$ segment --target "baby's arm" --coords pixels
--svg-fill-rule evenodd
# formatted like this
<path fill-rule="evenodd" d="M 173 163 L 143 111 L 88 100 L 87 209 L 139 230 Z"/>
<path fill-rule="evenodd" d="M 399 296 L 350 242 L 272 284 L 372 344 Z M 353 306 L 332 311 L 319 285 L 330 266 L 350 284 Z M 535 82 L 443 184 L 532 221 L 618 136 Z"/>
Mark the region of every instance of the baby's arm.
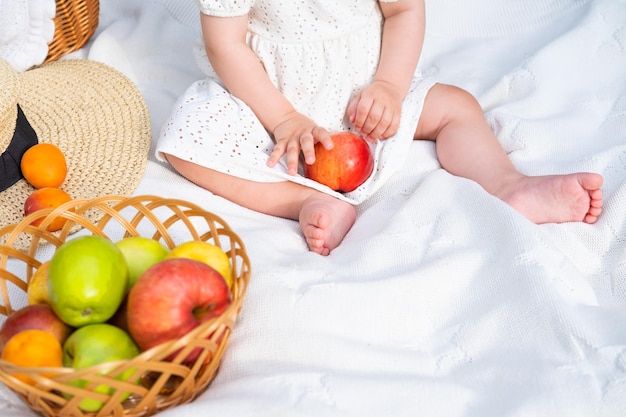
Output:
<path fill-rule="evenodd" d="M 379 60 L 379 65 L 372 84 L 365 88 L 352 100 L 347 109 L 347 113 L 356 130 L 369 139 L 387 138 L 396 133 L 399 123 L 402 103 L 407 93 L 412 81 L 423 45 L 425 21 L 425 9 L 423 0 L 399 0 L 395 2 L 380 2 L 381 9 L 385 19 L 382 36 L 381 54 Z"/>
<path fill-rule="evenodd" d="M 218 17 L 201 14 L 201 20 L 204 42 L 208 57 L 216 73 L 229 91 L 235 96 L 242 100 L 250 107 L 267 130 L 273 134 L 276 141 L 276 145 L 268 162 L 268 166 L 274 166 L 283 155 L 287 154 L 288 172 L 293 175 L 297 172 L 300 150 L 309 164 L 315 160 L 313 145 L 319 140 L 326 147 L 332 147 L 332 141 L 326 130 L 318 126 L 307 117 L 297 112 L 291 104 L 271 82 L 257 56 L 246 43 L 248 16 Z"/>

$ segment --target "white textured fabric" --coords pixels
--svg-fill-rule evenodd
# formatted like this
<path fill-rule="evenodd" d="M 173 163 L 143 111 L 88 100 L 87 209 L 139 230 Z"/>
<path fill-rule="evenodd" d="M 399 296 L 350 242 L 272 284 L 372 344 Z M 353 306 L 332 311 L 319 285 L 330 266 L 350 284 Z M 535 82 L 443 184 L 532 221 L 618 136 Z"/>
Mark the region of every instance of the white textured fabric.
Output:
<path fill-rule="evenodd" d="M 378 62 L 381 39 L 381 14 L 376 0 L 284 2 L 275 0 L 250 2 L 201 0 L 203 13 L 221 15 L 248 12 L 250 21 L 248 43 L 259 58 L 271 80 L 297 109 L 331 132 L 346 131 L 352 128 L 345 114 L 350 99 L 373 78 Z M 413 138 L 425 96 L 434 81 L 417 74 L 403 105 L 401 122 L 397 133 L 391 138 L 371 144 L 375 158 L 373 175 L 356 190 L 343 194 L 304 177 L 301 170 L 298 176 L 287 175 L 286 157 L 274 168 L 267 167 L 266 163 L 273 148 L 272 140 L 248 106 L 222 89 L 201 44 L 195 49 L 201 69 L 212 81 L 202 80 L 194 84 L 176 104 L 173 113 L 164 128 L 157 147 L 157 156 L 162 161 L 166 160 L 163 154 L 171 154 L 187 161 L 238 177 L 259 182 L 293 181 L 319 190 L 354 204 L 362 203 L 385 184 L 402 166 Z"/>
<path fill-rule="evenodd" d="M 239 318 L 215 381 L 195 401 L 158 414 L 163 417 L 244 416 L 369 417 L 389 416 L 486 417 L 621 417 L 626 409 L 626 70 L 626 3 L 622 0 L 566 1 L 532 0 L 427 0 L 428 31 L 421 66 L 422 72 L 468 89 L 478 97 L 489 121 L 515 164 L 529 174 L 560 173 L 587 170 L 604 174 L 605 209 L 597 224 L 534 225 L 471 182 L 448 174 L 439 168 L 432 143 L 415 142 L 408 151 L 408 163 L 375 195 L 359 207 L 356 224 L 339 248 L 326 258 L 308 252 L 297 223 L 245 210 L 190 183 L 152 157 L 136 194 L 154 194 L 193 201 L 224 218 L 243 239 L 252 263 L 252 280 Z M 133 76 L 147 100 L 155 127 L 164 124 L 175 102 L 193 82 L 203 77 L 190 49 L 198 32 L 197 21 L 190 18 L 198 7 L 193 0 L 103 0 L 100 26 L 93 43 L 80 53 L 103 60 Z M 36 417 L 15 395 L 0 385 L 0 414 L 4 417 Z"/>
<path fill-rule="evenodd" d="M 204 13 L 216 16 L 229 17 L 245 15 L 250 9 L 254 3 L 254 0 L 244 0 L 240 1 L 224 0 L 197 0 L 200 10 Z"/>
<path fill-rule="evenodd" d="M 48 44 L 52 41 L 55 29 L 53 19 L 55 15 L 56 7 L 55 0 L 0 0 L 0 56 L 13 65 L 16 70 L 21 72 L 35 65 L 42 64 L 48 53 Z"/>

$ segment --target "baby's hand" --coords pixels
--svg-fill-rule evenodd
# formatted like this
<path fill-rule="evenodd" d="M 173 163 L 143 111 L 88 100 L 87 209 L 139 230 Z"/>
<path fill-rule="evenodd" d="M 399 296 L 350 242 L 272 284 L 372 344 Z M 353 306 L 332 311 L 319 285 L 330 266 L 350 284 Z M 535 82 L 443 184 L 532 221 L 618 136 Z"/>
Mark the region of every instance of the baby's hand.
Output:
<path fill-rule="evenodd" d="M 395 85 L 382 81 L 375 81 L 360 91 L 350 103 L 347 109 L 347 114 L 356 131 L 360 133 L 367 140 L 385 139 L 396 133 L 399 125 L 403 97 Z"/>
<path fill-rule="evenodd" d="M 315 160 L 314 144 L 320 141 L 326 149 L 331 149 L 333 144 L 329 134 L 324 128 L 320 127 L 307 117 L 297 112 L 293 112 L 288 118 L 277 125 L 273 132 L 276 143 L 267 163 L 268 167 L 274 167 L 285 154 L 287 155 L 287 172 L 291 175 L 296 175 L 298 170 L 298 166 L 300 151 L 303 154 L 305 163 L 312 164 Z"/>

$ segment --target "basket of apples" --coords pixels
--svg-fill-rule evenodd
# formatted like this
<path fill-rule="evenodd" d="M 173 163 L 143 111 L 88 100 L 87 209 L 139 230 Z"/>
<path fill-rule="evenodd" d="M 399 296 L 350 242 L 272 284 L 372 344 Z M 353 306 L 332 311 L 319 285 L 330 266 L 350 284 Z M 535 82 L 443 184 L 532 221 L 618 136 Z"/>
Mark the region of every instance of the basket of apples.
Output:
<path fill-rule="evenodd" d="M 250 263 L 242 240 L 221 218 L 190 202 L 153 196 L 107 196 L 90 200 L 73 200 L 54 208 L 35 211 L 20 222 L 0 229 L 0 379 L 34 411 L 45 416 L 147 416 L 192 400 L 205 390 L 216 374 L 237 319 L 250 278 Z M 47 230 L 48 224 L 60 220 L 64 224 L 55 233 Z M 24 251 L 15 246 L 27 235 L 31 245 Z"/>

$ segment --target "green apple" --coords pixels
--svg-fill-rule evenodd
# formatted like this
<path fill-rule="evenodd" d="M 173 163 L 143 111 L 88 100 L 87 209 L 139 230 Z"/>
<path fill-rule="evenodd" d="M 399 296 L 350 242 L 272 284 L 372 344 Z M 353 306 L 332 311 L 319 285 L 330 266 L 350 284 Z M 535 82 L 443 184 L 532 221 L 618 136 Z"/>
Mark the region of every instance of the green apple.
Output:
<path fill-rule="evenodd" d="M 98 323 L 84 326 L 74 331 L 63 345 L 63 365 L 78 370 L 108 362 L 131 359 L 141 352 L 128 333 L 118 327 L 104 323 Z M 94 412 L 101 409 L 104 403 L 95 399 L 87 398 L 80 401 L 79 408 L 88 412 Z M 103 384 L 92 389 L 96 392 L 112 395 L 115 389 Z M 120 380 L 127 380 L 135 373 L 136 369 L 129 369 L 114 378 Z M 88 385 L 88 380 L 79 379 L 71 382 L 72 385 L 83 388 Z M 124 393 L 121 398 L 123 402 L 131 393 Z M 105 374 L 110 371 L 105 369 L 100 374 Z M 138 377 L 135 383 L 140 382 Z"/>
<path fill-rule="evenodd" d="M 128 281 L 128 269 L 123 254 L 112 241 L 100 236 L 92 235 L 78 237 L 67 241 L 59 247 L 51 259 L 48 274 L 48 288 L 49 302 L 56 314 L 64 321 L 71 326 L 78 327 L 88 324 L 105 322 L 114 315 L 126 294 Z"/>
<path fill-rule="evenodd" d="M 138 236 L 133 236 L 124 238 L 116 242 L 116 246 L 120 249 L 126 261 L 128 267 L 129 275 L 128 285 L 130 289 L 144 271 L 154 264 L 164 259 L 169 251 L 167 248 L 158 241 L 150 238 Z"/>

